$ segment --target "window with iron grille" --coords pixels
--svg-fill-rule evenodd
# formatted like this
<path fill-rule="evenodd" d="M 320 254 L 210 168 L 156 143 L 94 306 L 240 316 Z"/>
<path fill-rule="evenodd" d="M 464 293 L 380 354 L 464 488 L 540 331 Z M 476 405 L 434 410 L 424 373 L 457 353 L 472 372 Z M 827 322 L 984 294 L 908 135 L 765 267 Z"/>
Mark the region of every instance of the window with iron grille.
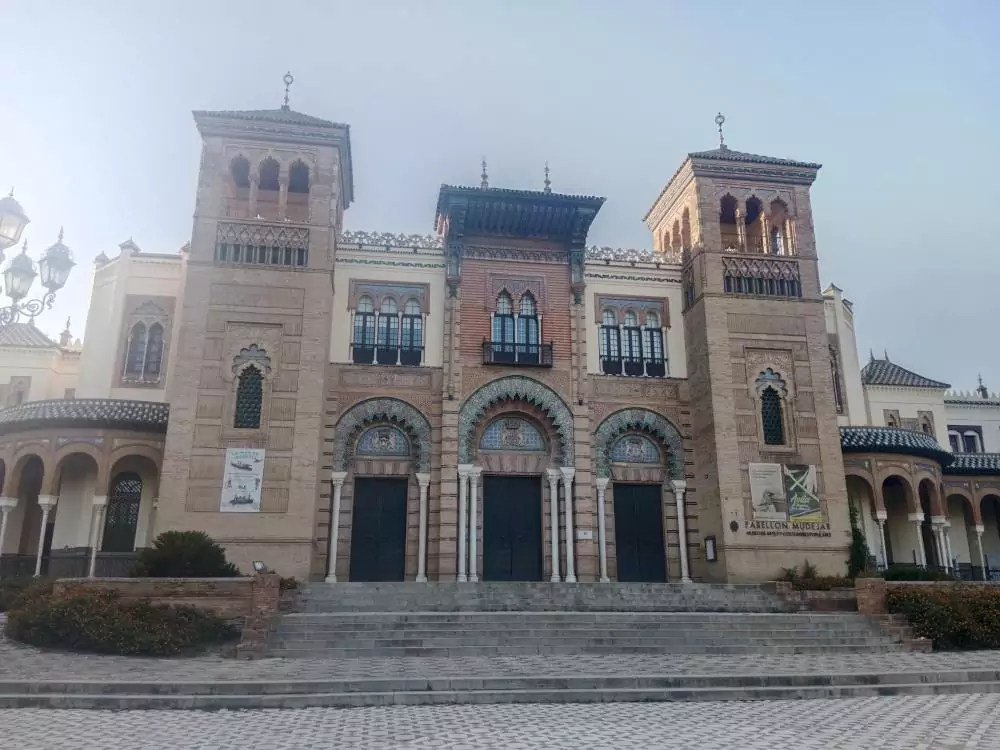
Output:
<path fill-rule="evenodd" d="M 239 374 L 236 396 L 234 419 L 234 427 L 242 429 L 259 429 L 261 422 L 263 376 L 260 370 L 253 365 L 249 365 Z"/>
<path fill-rule="evenodd" d="M 374 362 L 375 354 L 375 320 L 374 303 L 371 297 L 363 296 L 358 300 L 355 311 L 352 351 L 354 362 L 368 364 Z"/>
<path fill-rule="evenodd" d="M 127 472 L 118 474 L 113 481 L 110 489 L 105 516 L 101 550 L 105 552 L 132 552 L 135 547 L 135 538 L 140 508 L 142 489 L 142 481 L 136 473 Z"/>
<path fill-rule="evenodd" d="M 622 371 L 620 332 L 615 311 L 607 308 L 602 314 L 602 323 L 599 333 L 599 351 L 601 362 L 602 373 L 620 375 Z"/>
<path fill-rule="evenodd" d="M 785 440 L 782 400 L 780 395 L 774 387 L 768 386 L 761 393 L 761 414 L 765 445 L 785 445 Z"/>
<path fill-rule="evenodd" d="M 422 328 L 423 320 L 420 304 L 416 299 L 406 301 L 402 318 L 401 337 L 401 345 L 400 362 L 405 365 L 419 365 L 421 361 L 423 342 L 423 332 Z"/>
<path fill-rule="evenodd" d="M 650 311 L 646 313 L 646 321 L 644 349 L 645 361 L 645 374 L 654 377 L 664 377 L 667 369 L 663 334 L 658 313 Z"/>
<path fill-rule="evenodd" d="M 398 360 L 399 330 L 399 322 L 398 307 L 396 301 L 391 298 L 384 298 L 381 304 L 377 324 L 377 339 L 376 343 L 378 363 L 389 364 L 396 364 Z"/>
<path fill-rule="evenodd" d="M 492 322 L 492 331 L 493 355 L 494 361 L 503 362 L 515 362 L 515 320 L 513 314 L 513 299 L 505 292 L 498 295 L 495 311 Z"/>
<path fill-rule="evenodd" d="M 642 331 L 638 323 L 638 318 L 635 312 L 629 310 L 624 317 L 624 324 L 622 330 L 622 349 L 623 371 L 625 375 L 642 375 L 644 371 L 643 364 L 643 352 Z"/>

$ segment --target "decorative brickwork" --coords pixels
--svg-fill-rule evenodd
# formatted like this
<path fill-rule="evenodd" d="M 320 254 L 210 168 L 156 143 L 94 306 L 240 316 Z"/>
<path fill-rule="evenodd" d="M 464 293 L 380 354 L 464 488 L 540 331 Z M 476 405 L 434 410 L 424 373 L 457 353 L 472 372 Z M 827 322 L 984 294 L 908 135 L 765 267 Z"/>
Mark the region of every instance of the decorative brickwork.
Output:
<path fill-rule="evenodd" d="M 625 409 L 609 416 L 600 424 L 595 433 L 595 472 L 597 477 L 610 477 L 613 457 L 613 450 L 618 438 L 629 431 L 643 432 L 656 436 L 666 449 L 669 474 L 672 479 L 684 479 L 683 439 L 675 426 L 662 416 L 648 409 Z"/>

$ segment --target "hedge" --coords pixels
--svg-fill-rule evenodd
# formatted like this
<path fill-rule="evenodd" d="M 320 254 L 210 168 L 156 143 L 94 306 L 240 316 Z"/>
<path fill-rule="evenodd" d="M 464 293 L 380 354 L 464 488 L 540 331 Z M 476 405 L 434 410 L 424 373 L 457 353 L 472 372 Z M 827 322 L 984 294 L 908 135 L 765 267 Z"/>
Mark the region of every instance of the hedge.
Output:
<path fill-rule="evenodd" d="M 905 615 L 916 636 L 932 639 L 934 649 L 992 649 L 1000 647 L 1000 587 L 968 585 L 936 586 L 929 585 L 888 587 L 886 600 L 889 613 Z"/>
<path fill-rule="evenodd" d="M 160 534 L 153 542 L 152 546 L 141 551 L 133 573 L 134 577 L 176 577 L 180 578 L 195 577 L 233 577 L 241 575 L 239 569 L 234 565 L 226 560 L 225 550 L 205 533 L 200 531 L 168 531 Z"/>
<path fill-rule="evenodd" d="M 816 576 L 818 577 L 808 578 L 798 577 L 791 580 L 793 589 L 798 590 L 825 591 L 844 588 L 853 589 L 855 584 L 854 579 L 846 576 Z"/>
<path fill-rule="evenodd" d="M 107 654 L 165 656 L 200 650 L 208 645 L 236 638 L 239 633 L 229 622 L 207 612 L 184 606 L 155 605 L 146 600 L 135 602 L 123 602 L 113 590 L 63 596 L 47 595 L 21 598 L 8 614 L 5 632 L 8 637 L 35 646 Z"/>

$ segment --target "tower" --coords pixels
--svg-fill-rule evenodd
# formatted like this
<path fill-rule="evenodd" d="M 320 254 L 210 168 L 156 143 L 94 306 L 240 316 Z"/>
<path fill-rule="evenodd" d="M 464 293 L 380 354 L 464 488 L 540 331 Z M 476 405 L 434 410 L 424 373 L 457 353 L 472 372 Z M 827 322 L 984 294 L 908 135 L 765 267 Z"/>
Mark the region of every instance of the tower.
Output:
<path fill-rule="evenodd" d="M 734 151 L 724 144 L 719 115 L 720 147 L 690 154 L 644 218 L 658 250 L 680 253 L 683 265 L 684 325 L 691 403 L 692 439 L 702 535 L 715 538 L 718 561 L 706 563 L 703 578 L 718 580 L 766 579 L 782 566 L 802 566 L 807 559 L 828 574 L 843 573 L 850 533 L 845 486 L 809 192 L 821 165 Z"/>
<path fill-rule="evenodd" d="M 353 198 L 349 127 L 291 110 L 286 102 L 280 109 L 244 111 L 198 111 L 193 114 L 203 143 L 190 252 L 183 288 L 178 345 L 168 392 L 171 409 L 155 529 L 203 529 L 226 546 L 229 556 L 245 571 L 256 558 L 285 575 L 309 575 L 320 487 L 325 371 L 329 359 L 334 248 L 343 213 Z M 262 462 L 245 482 L 253 501 L 227 502 L 225 473 L 231 470 L 228 449 L 264 450 Z"/>

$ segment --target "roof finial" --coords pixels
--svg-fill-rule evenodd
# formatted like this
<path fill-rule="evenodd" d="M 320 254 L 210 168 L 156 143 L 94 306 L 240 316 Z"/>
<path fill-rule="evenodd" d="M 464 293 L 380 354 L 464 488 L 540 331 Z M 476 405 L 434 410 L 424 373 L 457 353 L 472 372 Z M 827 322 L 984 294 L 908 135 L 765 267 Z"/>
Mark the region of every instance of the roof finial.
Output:
<path fill-rule="evenodd" d="M 10 191 L 8 197 L 13 198 L 14 196 L 14 187 L 13 185 L 10 189 Z"/>
<path fill-rule="evenodd" d="M 715 118 L 715 123 L 717 124 L 718 128 L 720 144 L 720 149 L 724 150 L 728 148 L 724 142 L 723 127 L 726 120 L 725 116 L 720 111 Z"/>
<path fill-rule="evenodd" d="M 284 110 L 289 110 L 289 93 L 290 87 L 295 80 L 289 70 L 283 77 L 283 81 L 285 85 L 284 102 L 282 108 Z"/>
<path fill-rule="evenodd" d="M 985 399 L 989 397 L 989 391 L 985 386 L 981 374 L 978 374 L 978 388 L 976 389 L 980 396 Z"/>
<path fill-rule="evenodd" d="M 875 360 L 874 354 L 872 349 L 870 347 L 870 362 L 874 362 Z"/>
<path fill-rule="evenodd" d="M 887 349 L 884 349 L 884 358 L 886 362 L 890 361 L 889 356 L 887 352 Z"/>
<path fill-rule="evenodd" d="M 551 193 L 551 182 L 549 178 L 550 173 L 549 164 L 547 160 L 545 161 L 544 170 L 545 177 L 544 182 L 544 188 L 543 192 L 547 194 Z"/>
<path fill-rule="evenodd" d="M 62 244 L 64 237 L 64 228 L 65 227 L 61 226 L 59 231 L 58 238 L 58 242 Z"/>
<path fill-rule="evenodd" d="M 485 154 L 481 160 L 481 166 L 482 170 L 481 175 L 481 188 L 486 190 L 489 186 L 488 181 L 487 164 Z"/>

